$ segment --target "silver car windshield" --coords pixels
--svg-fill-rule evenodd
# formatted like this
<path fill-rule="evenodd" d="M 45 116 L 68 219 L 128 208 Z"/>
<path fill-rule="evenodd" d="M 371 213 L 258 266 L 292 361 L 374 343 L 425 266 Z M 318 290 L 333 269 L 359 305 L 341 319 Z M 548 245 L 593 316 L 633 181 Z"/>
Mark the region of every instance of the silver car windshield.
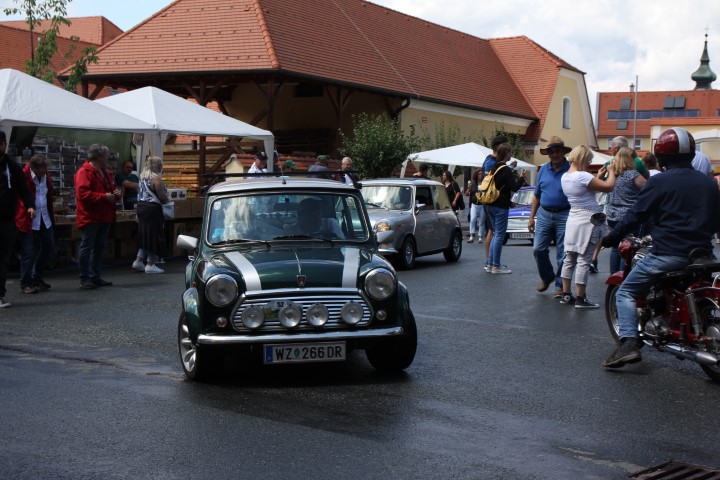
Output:
<path fill-rule="evenodd" d="M 520 190 L 515 193 L 512 199 L 512 202 L 518 205 L 531 205 L 533 200 L 534 193 L 534 189 L 527 189 L 523 190 Z"/>
<path fill-rule="evenodd" d="M 412 187 L 399 185 L 366 185 L 362 188 L 361 192 L 365 201 L 369 208 L 380 208 L 398 210 L 409 210 L 412 205 Z"/>
<path fill-rule="evenodd" d="M 219 197 L 212 202 L 206 230 L 208 243 L 215 245 L 231 243 L 283 240 L 351 240 L 366 241 L 369 235 L 362 214 L 362 210 L 354 196 L 341 194 L 295 193 L 284 193 L 276 193 L 228 196 Z"/>

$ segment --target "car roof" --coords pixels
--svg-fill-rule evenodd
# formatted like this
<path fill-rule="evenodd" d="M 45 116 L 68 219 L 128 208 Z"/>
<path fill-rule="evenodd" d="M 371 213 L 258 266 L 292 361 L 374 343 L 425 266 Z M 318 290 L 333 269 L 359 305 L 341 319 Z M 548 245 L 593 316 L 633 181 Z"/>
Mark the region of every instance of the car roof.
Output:
<path fill-rule="evenodd" d="M 416 177 L 410 177 L 406 178 L 390 178 L 380 179 L 364 180 L 360 183 L 368 185 L 376 185 L 380 184 L 385 185 L 396 185 L 400 186 L 415 185 L 423 185 L 442 186 L 443 184 L 439 182 L 434 180 Z"/>
<path fill-rule="evenodd" d="M 357 191 L 353 185 L 349 185 L 333 180 L 303 177 L 281 176 L 279 177 L 259 177 L 229 180 L 212 185 L 207 192 L 208 195 L 238 192 L 245 192 L 251 190 L 255 190 L 276 189 L 280 188 L 287 189 L 297 188 L 311 190 L 315 189 L 320 190 L 324 190 Z"/>

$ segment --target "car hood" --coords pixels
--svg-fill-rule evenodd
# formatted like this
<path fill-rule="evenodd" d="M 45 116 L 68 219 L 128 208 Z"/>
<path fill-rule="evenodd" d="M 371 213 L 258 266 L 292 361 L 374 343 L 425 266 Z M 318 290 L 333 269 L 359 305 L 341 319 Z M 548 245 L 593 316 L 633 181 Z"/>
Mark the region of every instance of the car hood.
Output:
<path fill-rule="evenodd" d="M 400 210 L 387 210 L 383 208 L 374 208 L 368 207 L 368 216 L 370 220 L 370 224 L 373 226 L 378 221 L 383 219 L 387 220 L 392 223 L 404 219 L 411 219 L 412 215 L 411 211 L 407 210 L 406 211 Z"/>
<path fill-rule="evenodd" d="M 370 250 L 363 248 L 345 246 L 340 248 L 290 248 L 249 251 L 233 251 L 214 256 L 210 261 L 214 267 L 235 270 L 245 283 L 246 290 L 259 290 L 297 288 L 357 288 L 359 278 L 371 270 L 379 266 L 384 266 L 391 269 L 384 259 Z"/>
<path fill-rule="evenodd" d="M 531 205 L 522 205 L 510 209 L 509 212 L 509 217 L 528 217 L 530 213 L 531 209 Z"/>

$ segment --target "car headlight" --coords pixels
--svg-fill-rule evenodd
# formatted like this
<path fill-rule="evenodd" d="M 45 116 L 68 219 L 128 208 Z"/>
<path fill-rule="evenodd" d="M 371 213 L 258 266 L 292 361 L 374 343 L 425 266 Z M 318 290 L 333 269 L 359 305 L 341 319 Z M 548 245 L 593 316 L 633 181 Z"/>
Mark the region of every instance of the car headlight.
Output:
<path fill-rule="evenodd" d="M 362 318 L 363 314 L 363 310 L 361 305 L 354 301 L 350 301 L 343 306 L 340 313 L 341 318 L 344 322 L 348 324 L 353 325 L 357 324 Z"/>
<path fill-rule="evenodd" d="M 377 232 L 389 231 L 393 229 L 390 223 L 386 220 L 380 220 L 375 224 L 374 229 Z"/>
<path fill-rule="evenodd" d="M 241 318 L 242 322 L 247 328 L 251 329 L 255 329 L 259 327 L 263 324 L 264 320 L 264 312 L 260 307 L 256 306 L 250 306 L 243 311 Z"/>
<path fill-rule="evenodd" d="M 300 322 L 302 318 L 302 313 L 300 309 L 295 305 L 291 304 L 284 307 L 278 312 L 278 317 L 280 324 L 286 328 L 293 328 L 297 326 Z"/>
<path fill-rule="evenodd" d="M 327 321 L 329 317 L 329 312 L 326 306 L 319 303 L 315 303 L 309 307 L 306 314 L 306 318 L 309 324 L 315 327 L 323 326 Z"/>
<path fill-rule="evenodd" d="M 220 274 L 210 278 L 206 283 L 205 294 L 209 302 L 215 306 L 220 307 L 224 307 L 232 303 L 237 298 L 238 290 L 238 286 L 234 279 L 230 275 L 224 274 Z"/>
<path fill-rule="evenodd" d="M 383 268 L 379 268 L 369 273 L 365 279 L 365 290 L 370 297 L 379 301 L 384 300 L 391 296 L 395 292 L 396 286 L 396 282 L 395 275 L 391 272 Z"/>

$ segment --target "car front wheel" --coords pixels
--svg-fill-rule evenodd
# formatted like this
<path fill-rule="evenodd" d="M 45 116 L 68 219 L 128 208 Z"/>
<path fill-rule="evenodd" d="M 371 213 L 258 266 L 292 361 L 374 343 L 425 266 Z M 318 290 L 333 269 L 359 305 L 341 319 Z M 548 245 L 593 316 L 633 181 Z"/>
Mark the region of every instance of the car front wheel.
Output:
<path fill-rule="evenodd" d="M 454 232 L 451 242 L 447 249 L 443 250 L 444 258 L 449 262 L 456 262 L 460 258 L 462 251 L 462 243 L 463 245 L 462 234 L 459 232 Z"/>
<path fill-rule="evenodd" d="M 415 320 L 412 312 L 408 312 L 408 318 L 405 327 L 405 332 L 401 338 L 391 341 L 387 341 L 366 350 L 366 355 L 371 365 L 376 369 L 382 371 L 394 372 L 401 371 L 409 367 L 412 363 L 416 354 L 417 344 L 417 330 Z"/>
<path fill-rule="evenodd" d="M 221 365 L 221 358 L 217 352 L 210 351 L 208 348 L 201 348 L 194 344 L 190 336 L 188 321 L 186 314 L 181 314 L 178 326 L 178 344 L 182 367 L 187 378 L 194 381 L 206 381 L 210 379 L 219 372 Z"/>
<path fill-rule="evenodd" d="M 404 241 L 400 250 L 396 257 L 397 263 L 398 268 L 404 270 L 408 270 L 413 268 L 415 263 L 416 255 L 414 242 L 411 237 L 407 237 Z"/>

